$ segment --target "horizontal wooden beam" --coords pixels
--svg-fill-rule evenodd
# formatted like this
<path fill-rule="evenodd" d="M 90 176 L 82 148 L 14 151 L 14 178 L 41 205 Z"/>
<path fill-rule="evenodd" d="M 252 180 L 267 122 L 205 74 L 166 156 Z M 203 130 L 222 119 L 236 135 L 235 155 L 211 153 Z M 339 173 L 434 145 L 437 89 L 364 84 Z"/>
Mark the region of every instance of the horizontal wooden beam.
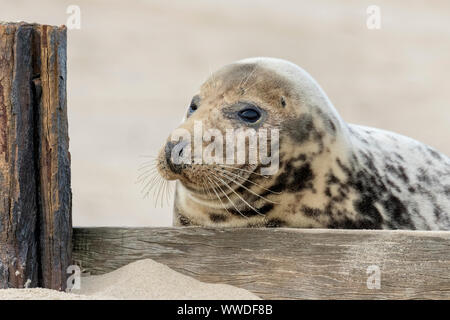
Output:
<path fill-rule="evenodd" d="M 109 272 L 138 259 L 150 258 L 167 265 L 177 271 L 205 282 L 226 283 L 247 289 L 265 299 L 450 299 L 450 232 L 382 231 L 351 230 L 277 229 L 208 229 L 191 227 L 187 228 L 75 228 L 73 257 L 83 270 L 92 274 L 101 274 Z"/>

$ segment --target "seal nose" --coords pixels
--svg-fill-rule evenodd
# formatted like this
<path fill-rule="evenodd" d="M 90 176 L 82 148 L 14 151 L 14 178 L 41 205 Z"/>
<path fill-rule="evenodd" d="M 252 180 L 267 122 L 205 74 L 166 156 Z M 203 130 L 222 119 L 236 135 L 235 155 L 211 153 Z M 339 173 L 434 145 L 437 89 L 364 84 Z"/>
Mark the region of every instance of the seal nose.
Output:
<path fill-rule="evenodd" d="M 180 174 L 183 167 L 184 153 L 185 147 L 186 147 L 188 143 L 184 141 L 176 142 L 168 141 L 165 147 L 165 154 L 166 160 L 170 170 L 174 173 L 176 174 Z"/>

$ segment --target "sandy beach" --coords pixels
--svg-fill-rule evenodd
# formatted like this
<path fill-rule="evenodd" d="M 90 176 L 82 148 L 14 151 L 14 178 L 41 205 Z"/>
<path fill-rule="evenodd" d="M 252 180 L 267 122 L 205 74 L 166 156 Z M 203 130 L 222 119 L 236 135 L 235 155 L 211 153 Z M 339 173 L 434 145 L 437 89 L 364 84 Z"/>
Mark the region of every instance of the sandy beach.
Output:
<path fill-rule="evenodd" d="M 209 299 L 218 300 L 256 300 L 260 298 L 246 290 L 228 285 L 204 283 L 174 271 L 166 266 L 149 259 L 145 259 L 130 264 L 104 275 L 81 277 L 81 290 L 74 290 L 70 293 L 40 288 L 26 289 L 0 289 L 0 300 L 106 300 L 114 299 L 139 300 L 205 300 Z"/>

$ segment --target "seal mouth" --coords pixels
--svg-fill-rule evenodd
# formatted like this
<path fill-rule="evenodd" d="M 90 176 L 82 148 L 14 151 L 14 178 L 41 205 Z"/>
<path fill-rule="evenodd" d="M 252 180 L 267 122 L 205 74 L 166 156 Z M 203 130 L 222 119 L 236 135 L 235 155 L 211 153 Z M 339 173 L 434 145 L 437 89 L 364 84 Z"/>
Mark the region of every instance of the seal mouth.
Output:
<path fill-rule="evenodd" d="M 242 168 L 233 166 L 212 164 L 213 165 L 203 164 L 199 165 L 195 164 L 187 166 L 180 172 L 179 180 L 185 187 L 191 191 L 206 192 L 210 189 L 222 189 L 224 194 L 232 193 L 252 175 L 255 169 L 250 168 L 247 166 L 243 166 Z"/>
<path fill-rule="evenodd" d="M 221 199 L 226 198 L 232 194 L 237 192 L 238 189 L 242 187 L 253 174 L 257 174 L 258 165 L 245 164 L 240 166 L 223 164 L 185 164 L 177 165 L 176 171 L 171 168 L 166 156 L 166 149 L 160 155 L 157 168 L 162 178 L 166 180 L 178 180 L 182 185 L 185 188 L 196 196 L 202 199 Z"/>

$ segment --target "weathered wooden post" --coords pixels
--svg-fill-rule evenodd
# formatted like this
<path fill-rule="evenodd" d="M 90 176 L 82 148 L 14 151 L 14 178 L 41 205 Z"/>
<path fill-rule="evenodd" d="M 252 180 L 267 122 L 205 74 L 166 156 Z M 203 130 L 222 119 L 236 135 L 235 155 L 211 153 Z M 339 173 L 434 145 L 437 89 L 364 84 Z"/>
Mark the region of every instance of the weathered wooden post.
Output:
<path fill-rule="evenodd" d="M 66 28 L 24 23 L 0 23 L 0 288 L 34 286 L 64 290 L 66 285 L 66 270 L 71 261 L 71 246 L 72 229 L 71 212 L 70 163 L 66 93 Z"/>

